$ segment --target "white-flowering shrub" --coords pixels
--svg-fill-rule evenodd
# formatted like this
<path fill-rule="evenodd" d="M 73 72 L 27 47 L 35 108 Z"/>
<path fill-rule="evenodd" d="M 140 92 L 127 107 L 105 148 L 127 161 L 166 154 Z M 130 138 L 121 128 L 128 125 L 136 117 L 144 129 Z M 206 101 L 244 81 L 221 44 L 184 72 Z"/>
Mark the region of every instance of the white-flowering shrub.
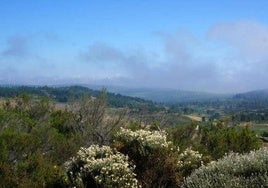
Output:
<path fill-rule="evenodd" d="M 197 151 L 192 150 L 191 148 L 187 148 L 184 152 L 179 155 L 179 160 L 180 158 L 179 165 L 179 166 L 183 166 L 185 164 L 192 163 L 190 162 L 197 161 L 201 161 L 202 157 L 202 154 L 201 154 Z"/>
<path fill-rule="evenodd" d="M 207 166 L 203 166 L 193 172 L 189 177 L 185 179 L 184 187 L 196 187 L 200 188 L 215 187 L 261 187 L 268 187 L 268 148 L 263 148 L 256 151 L 252 151 L 247 154 L 243 154 L 231 153 L 218 161 L 209 163 Z"/>
<path fill-rule="evenodd" d="M 72 158 L 71 161 L 66 163 L 68 177 L 72 185 L 78 187 L 125 187 L 125 188 L 138 186 L 137 180 L 133 171 L 135 166 L 129 163 L 128 157 L 120 153 L 113 150 L 108 146 L 104 146 L 100 147 L 97 145 L 93 145 L 88 148 L 81 148 L 77 154 L 77 156 Z"/>
<path fill-rule="evenodd" d="M 202 154 L 201 154 L 197 151 L 192 150 L 191 148 L 187 148 L 186 150 L 179 155 L 178 167 L 178 171 L 184 176 L 188 176 L 194 170 L 200 167 L 203 163 L 202 158 Z"/>
<path fill-rule="evenodd" d="M 119 151 L 129 156 L 136 166 L 135 171 L 140 184 L 144 187 L 165 187 L 169 186 L 172 187 L 176 187 L 181 180 L 181 176 L 177 173 L 178 157 L 178 152 L 177 148 L 172 145 L 172 143 L 167 141 L 167 133 L 164 131 L 146 130 L 142 129 L 134 131 L 128 129 L 122 128 L 114 135 L 114 146 Z"/>
<path fill-rule="evenodd" d="M 143 147 L 147 147 L 154 148 L 164 147 L 167 148 L 170 144 L 171 143 L 167 142 L 167 133 L 164 131 L 152 131 L 140 129 L 141 130 L 134 131 L 127 129 L 121 127 L 119 132 L 115 135 L 116 140 L 120 140 L 125 142 L 128 143 L 135 141 L 139 142 Z"/>

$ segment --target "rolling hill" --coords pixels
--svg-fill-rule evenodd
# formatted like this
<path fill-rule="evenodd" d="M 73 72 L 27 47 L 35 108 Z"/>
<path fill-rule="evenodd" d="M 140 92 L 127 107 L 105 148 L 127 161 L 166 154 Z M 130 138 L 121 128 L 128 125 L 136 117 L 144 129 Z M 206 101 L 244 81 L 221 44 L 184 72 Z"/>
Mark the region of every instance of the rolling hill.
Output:
<path fill-rule="evenodd" d="M 123 95 L 134 97 L 143 98 L 141 99 L 149 100 L 160 103 L 171 104 L 187 102 L 199 102 L 213 100 L 221 99 L 230 98 L 233 96 L 229 94 L 218 94 L 203 92 L 186 91 L 182 90 L 170 89 L 145 88 L 131 88 L 121 87 L 111 86 L 107 86 L 107 90 L 114 93 L 119 93 Z M 90 87 L 94 87 L 98 88 L 100 86 L 88 86 Z"/>
<path fill-rule="evenodd" d="M 243 93 L 236 94 L 233 98 L 236 99 L 253 100 L 268 100 L 268 89 L 264 89 L 262 90 L 256 90 Z"/>
<path fill-rule="evenodd" d="M 86 87 L 80 86 L 70 86 L 58 87 L 54 87 L 42 86 L 44 87 L 36 86 L 26 86 L 6 87 L 2 86 L 0 89 L 0 97 L 12 97 L 24 94 L 36 95 L 46 97 L 51 99 L 57 102 L 65 103 L 73 100 L 78 99 L 86 95 L 93 96 L 91 97 L 96 97 L 101 94 L 101 90 L 96 90 L 90 89 Z M 118 94 L 107 92 L 107 102 L 110 107 L 126 107 L 140 109 L 146 107 L 151 110 L 159 110 L 164 107 L 158 105 L 151 101 L 143 99 L 137 97 L 125 96 Z"/>

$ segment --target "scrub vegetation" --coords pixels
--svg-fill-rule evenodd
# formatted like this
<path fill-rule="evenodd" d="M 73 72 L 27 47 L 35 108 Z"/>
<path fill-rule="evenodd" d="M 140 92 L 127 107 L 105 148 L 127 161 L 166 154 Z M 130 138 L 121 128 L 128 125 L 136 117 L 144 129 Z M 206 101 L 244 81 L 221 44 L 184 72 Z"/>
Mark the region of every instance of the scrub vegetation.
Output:
<path fill-rule="evenodd" d="M 210 120 L 206 117 L 196 121 L 186 117 L 191 113 L 202 118 L 205 107 L 199 104 L 199 108 L 194 109 L 192 104 L 180 106 L 158 104 L 141 99 L 111 94 L 104 89 L 93 95 L 81 87 L 59 88 L 35 88 L 27 87 L 27 89 L 17 88 L 11 88 L 12 94 L 6 89 L 7 94 L 1 99 L 0 116 L 0 187 L 259 187 L 268 185 L 268 154 L 265 145 L 266 129 L 256 132 L 249 125 L 240 126 L 243 122 L 236 119 L 230 119 L 236 112 L 225 114 Z M 63 96 L 67 100 L 63 102 L 58 99 Z M 206 110 L 212 110 L 208 106 Z"/>

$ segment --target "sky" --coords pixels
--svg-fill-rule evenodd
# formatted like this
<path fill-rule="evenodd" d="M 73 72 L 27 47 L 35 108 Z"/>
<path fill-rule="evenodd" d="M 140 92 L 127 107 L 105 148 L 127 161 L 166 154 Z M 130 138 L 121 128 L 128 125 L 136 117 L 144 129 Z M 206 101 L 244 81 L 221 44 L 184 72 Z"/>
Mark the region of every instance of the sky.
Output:
<path fill-rule="evenodd" d="M 132 88 L 166 88 L 195 91 L 204 91 L 218 93 L 233 93 L 268 88 L 268 25 L 268 0 L 201 0 L 78 0 L 74 1 L 58 0 L 24 0 L 0 0 L 0 84 L 16 85 L 20 84 L 29 85 L 42 85 L 83 84 L 107 86 L 111 85 Z"/>

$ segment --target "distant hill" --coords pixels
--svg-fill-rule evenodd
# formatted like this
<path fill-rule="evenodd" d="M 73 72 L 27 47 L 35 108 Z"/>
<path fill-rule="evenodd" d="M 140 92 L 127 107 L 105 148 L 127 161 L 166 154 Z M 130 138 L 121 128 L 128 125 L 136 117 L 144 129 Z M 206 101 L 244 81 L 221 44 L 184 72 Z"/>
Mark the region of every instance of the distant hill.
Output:
<path fill-rule="evenodd" d="M 268 102 L 268 89 L 263 89 L 265 90 L 258 90 L 242 93 L 237 94 L 232 98 L 237 99 L 252 100 L 267 100 Z"/>
<path fill-rule="evenodd" d="M 107 86 L 108 91 L 115 93 L 119 93 L 123 95 L 141 98 L 143 99 L 150 100 L 157 102 L 169 104 L 188 102 L 199 102 L 213 100 L 227 98 L 231 98 L 232 95 L 222 94 L 217 94 L 202 92 L 185 91 L 181 90 L 169 89 L 161 89 L 139 88 L 136 89 L 128 88 L 111 86 Z"/>
<path fill-rule="evenodd" d="M 75 86 L 53 87 L 49 87 L 45 86 L 41 87 L 35 86 L 26 86 L 8 87 L 2 86 L 0 89 L 0 97 L 12 97 L 17 96 L 22 94 L 26 94 L 42 96 L 49 98 L 55 101 L 64 103 L 69 102 L 72 100 L 78 99 L 86 95 L 92 96 L 93 97 L 97 97 L 101 94 L 101 90 L 96 90 L 90 89 L 86 87 L 80 86 Z M 164 108 L 150 101 L 136 97 L 124 96 L 120 94 L 110 93 L 112 92 L 107 92 L 107 99 L 109 106 L 114 107 L 125 107 L 141 109 L 145 106 L 150 110 L 156 110 Z"/>

